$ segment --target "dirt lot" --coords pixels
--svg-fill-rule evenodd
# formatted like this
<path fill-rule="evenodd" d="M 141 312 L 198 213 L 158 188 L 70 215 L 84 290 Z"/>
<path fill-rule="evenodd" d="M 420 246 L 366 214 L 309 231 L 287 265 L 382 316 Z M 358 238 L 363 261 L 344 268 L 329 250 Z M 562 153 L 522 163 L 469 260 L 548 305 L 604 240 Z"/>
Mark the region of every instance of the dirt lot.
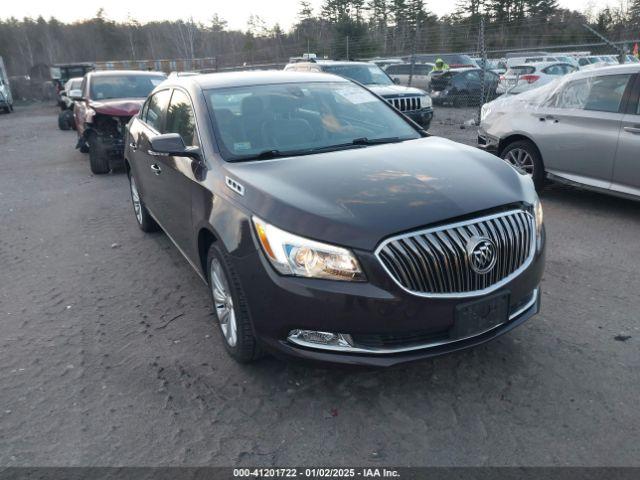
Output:
<path fill-rule="evenodd" d="M 130 204 L 126 179 L 122 174 L 92 177 L 85 156 L 73 149 L 75 133 L 58 131 L 54 107 L 30 106 L 0 117 L 0 465 L 439 465 L 640 465 L 640 348 L 640 210 L 637 203 L 562 187 L 549 188 L 543 196 L 549 243 L 541 314 L 510 334 L 479 348 L 395 369 L 357 371 L 311 368 L 269 358 L 253 366 L 240 366 L 226 356 L 211 320 L 211 309 L 205 286 L 163 234 L 145 235 L 137 228 Z M 472 142 L 476 133 L 437 123 L 448 115 L 464 114 L 439 111 L 433 132 Z"/>

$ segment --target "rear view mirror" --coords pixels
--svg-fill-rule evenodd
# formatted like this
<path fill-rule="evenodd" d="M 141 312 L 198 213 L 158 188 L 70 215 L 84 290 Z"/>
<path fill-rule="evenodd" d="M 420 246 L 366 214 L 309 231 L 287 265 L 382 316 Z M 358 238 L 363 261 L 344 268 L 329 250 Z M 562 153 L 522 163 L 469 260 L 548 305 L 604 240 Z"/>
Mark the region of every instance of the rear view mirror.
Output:
<path fill-rule="evenodd" d="M 151 148 L 149 152 L 151 155 L 164 156 L 180 156 L 193 158 L 199 160 L 200 158 L 200 149 L 197 147 L 189 147 L 185 146 L 183 139 L 179 133 L 168 133 L 155 136 L 150 138 L 150 144 Z"/>
<path fill-rule="evenodd" d="M 68 92 L 68 96 L 70 99 L 75 101 L 82 100 L 82 91 L 79 89 L 73 89 Z"/>

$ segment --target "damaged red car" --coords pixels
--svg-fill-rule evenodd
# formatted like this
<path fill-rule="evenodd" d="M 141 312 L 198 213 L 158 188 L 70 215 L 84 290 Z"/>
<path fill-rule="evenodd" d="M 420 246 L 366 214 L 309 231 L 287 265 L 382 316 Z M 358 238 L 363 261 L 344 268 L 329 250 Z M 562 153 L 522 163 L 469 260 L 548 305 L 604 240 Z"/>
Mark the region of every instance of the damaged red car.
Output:
<path fill-rule="evenodd" d="M 123 165 L 124 139 L 125 127 L 131 118 L 138 113 L 148 94 L 158 85 L 166 79 L 166 75 L 161 72 L 133 71 L 94 71 L 86 74 L 82 83 L 81 96 L 74 98 L 74 115 L 78 137 L 77 147 L 84 153 L 89 153 L 91 171 L 95 174 L 103 174 Z"/>

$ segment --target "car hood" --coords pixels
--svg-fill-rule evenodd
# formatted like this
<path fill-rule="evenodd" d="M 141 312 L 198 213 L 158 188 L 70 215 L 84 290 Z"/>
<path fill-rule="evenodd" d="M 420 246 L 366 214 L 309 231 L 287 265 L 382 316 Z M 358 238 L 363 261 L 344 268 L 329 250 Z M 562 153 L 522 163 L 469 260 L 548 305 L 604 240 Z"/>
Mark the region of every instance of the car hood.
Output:
<path fill-rule="evenodd" d="M 369 89 L 378 95 L 384 97 L 401 97 L 406 96 L 427 95 L 423 90 L 417 88 L 398 85 L 366 85 Z"/>
<path fill-rule="evenodd" d="M 289 158 L 227 164 L 228 176 L 245 186 L 244 195 L 235 197 L 262 219 L 290 232 L 310 238 L 348 247 L 371 251 L 387 236 L 508 204 L 520 202 L 534 203 L 535 194 L 531 180 L 497 158 L 480 150 L 437 137 L 429 137 L 412 141 Z"/>
<path fill-rule="evenodd" d="M 136 99 L 126 98 L 126 99 L 91 100 L 89 106 L 94 109 L 97 113 L 114 116 L 125 116 L 130 117 L 137 114 L 142 106 L 145 100 L 144 98 Z"/>

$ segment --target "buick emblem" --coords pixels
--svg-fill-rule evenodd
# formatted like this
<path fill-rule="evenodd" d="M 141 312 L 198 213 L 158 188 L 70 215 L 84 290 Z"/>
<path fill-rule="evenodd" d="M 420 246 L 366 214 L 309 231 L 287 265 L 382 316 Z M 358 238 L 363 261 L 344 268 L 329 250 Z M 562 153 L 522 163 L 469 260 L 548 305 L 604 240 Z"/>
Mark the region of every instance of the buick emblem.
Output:
<path fill-rule="evenodd" d="M 495 265 L 497 258 L 497 250 L 493 241 L 486 237 L 480 237 L 474 236 L 467 242 L 467 254 L 472 270 L 478 274 L 484 274 L 489 272 Z"/>

